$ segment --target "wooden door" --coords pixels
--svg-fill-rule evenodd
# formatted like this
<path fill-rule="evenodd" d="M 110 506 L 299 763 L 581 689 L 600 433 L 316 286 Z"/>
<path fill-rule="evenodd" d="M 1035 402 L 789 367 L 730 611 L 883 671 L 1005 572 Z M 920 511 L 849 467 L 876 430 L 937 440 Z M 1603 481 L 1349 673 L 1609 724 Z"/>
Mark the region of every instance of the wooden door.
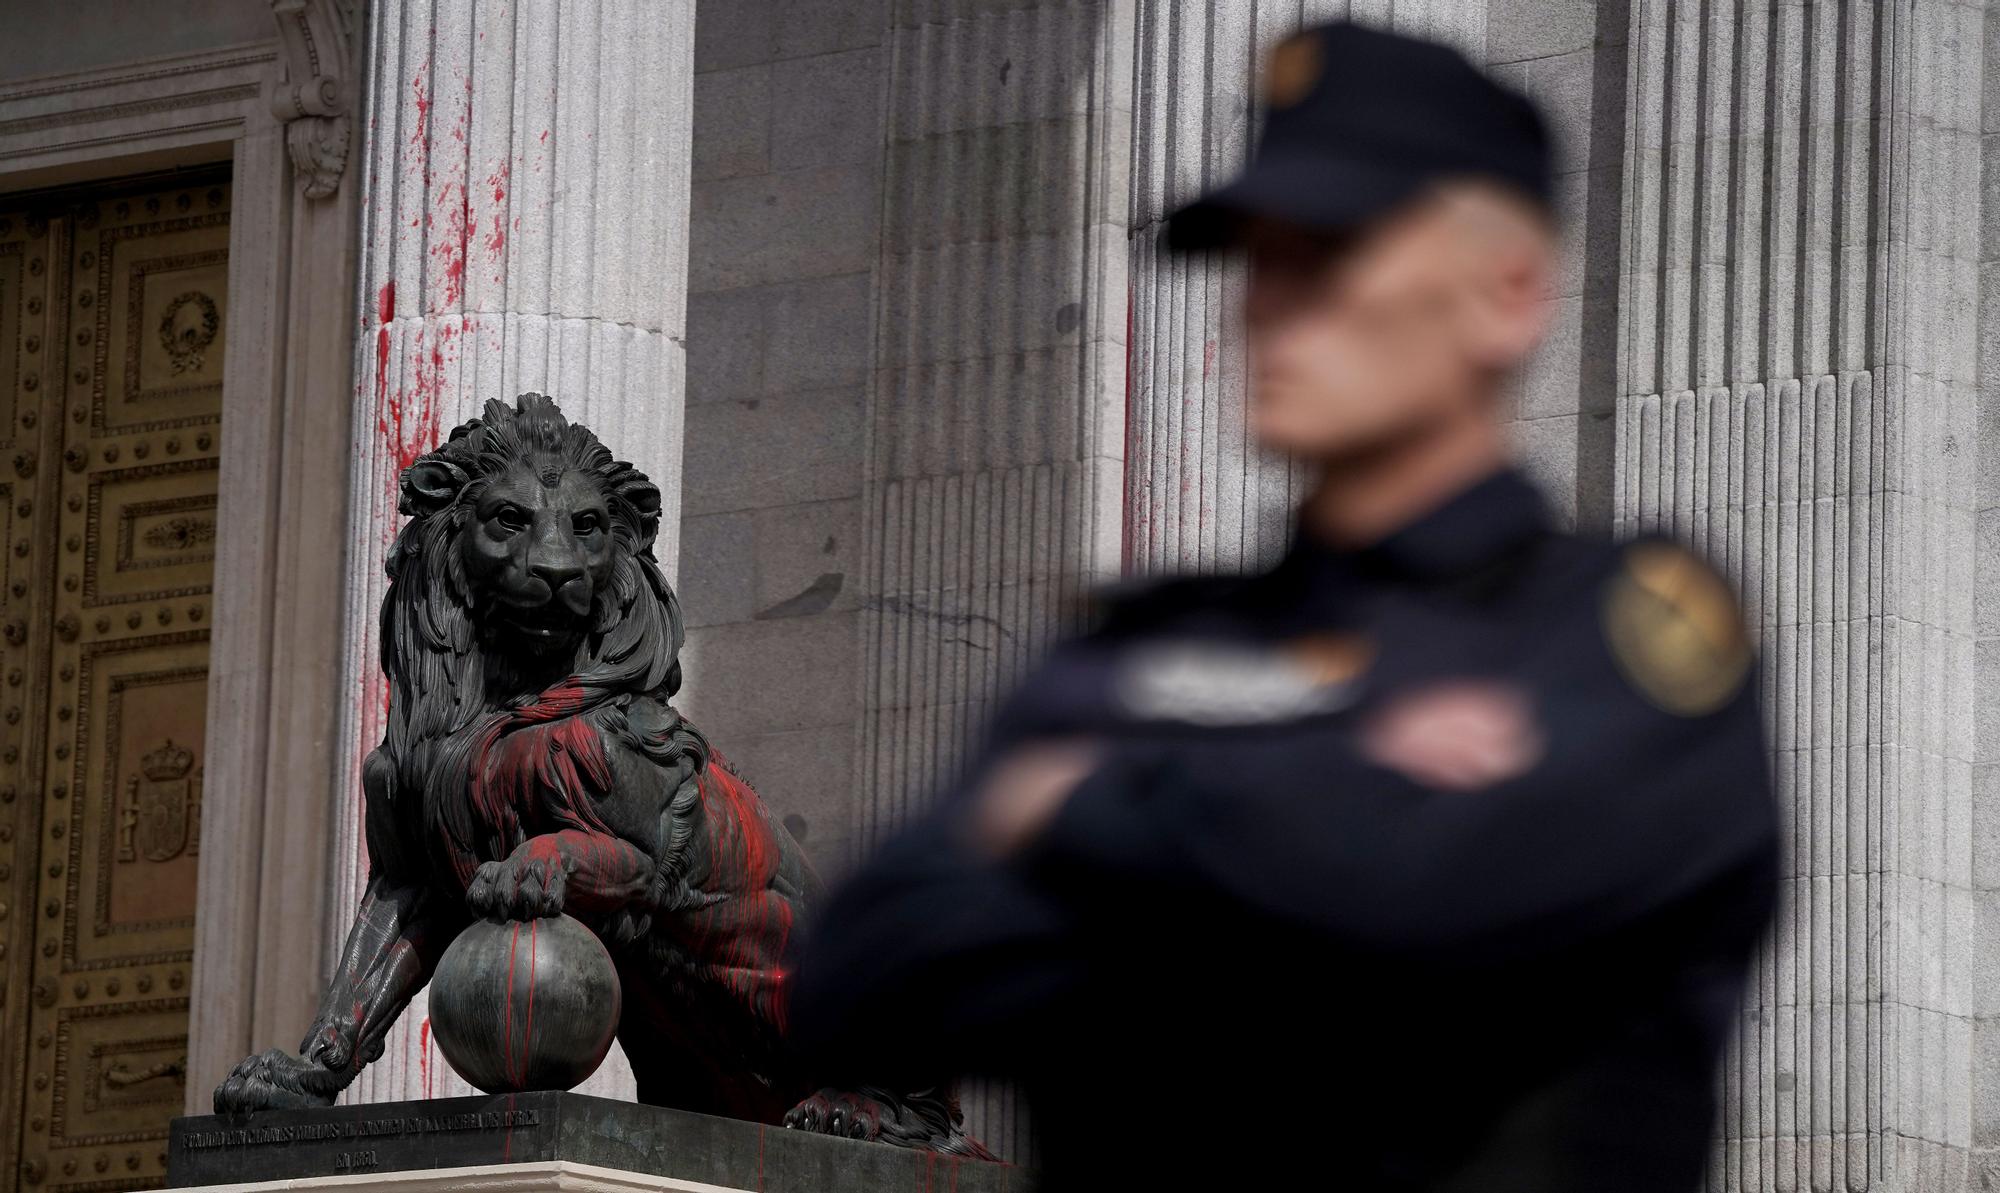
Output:
<path fill-rule="evenodd" d="M 166 1123 L 183 1108 L 199 834 L 227 288 L 229 188 L 224 177 L 186 177 L 0 202 L 0 618 L 0 1010 L 0 1189 L 89 1191 L 151 1188 L 163 1183 Z"/>

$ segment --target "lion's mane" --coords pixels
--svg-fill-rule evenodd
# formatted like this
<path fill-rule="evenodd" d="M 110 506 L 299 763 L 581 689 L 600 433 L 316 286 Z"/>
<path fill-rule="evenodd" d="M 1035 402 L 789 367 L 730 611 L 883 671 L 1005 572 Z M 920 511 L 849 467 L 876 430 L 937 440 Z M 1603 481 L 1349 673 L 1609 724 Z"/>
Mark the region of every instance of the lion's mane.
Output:
<path fill-rule="evenodd" d="M 555 825 L 609 833 L 595 806 L 612 781 L 606 735 L 684 773 L 673 807 L 682 811 L 698 797 L 694 776 L 707 764 L 707 745 L 684 721 L 649 737 L 633 732 L 624 713 L 633 696 L 671 697 L 681 683 L 677 656 L 685 637 L 681 612 L 651 548 L 661 511 L 658 490 L 629 462 L 617 461 L 588 428 L 570 425 L 552 399 L 530 392 L 512 406 L 497 400 L 402 472 L 400 510 L 409 517 L 387 558 L 390 583 L 380 620 L 381 665 L 389 681 L 388 725 L 381 747 L 369 758 L 369 787 L 394 802 L 420 798 L 429 841 L 465 883 L 481 861 L 502 858 L 519 842 L 524 811 Z M 457 545 L 483 492 L 496 476 L 523 463 L 545 479 L 575 471 L 602 486 L 617 546 L 612 577 L 599 593 L 577 670 L 536 693 L 493 708 L 493 691 L 507 689 L 505 656 L 488 650 L 476 616 L 484 595 L 469 584 Z M 657 893 L 672 885 L 676 819 L 670 809 L 659 841 L 643 843 L 663 865 Z"/>

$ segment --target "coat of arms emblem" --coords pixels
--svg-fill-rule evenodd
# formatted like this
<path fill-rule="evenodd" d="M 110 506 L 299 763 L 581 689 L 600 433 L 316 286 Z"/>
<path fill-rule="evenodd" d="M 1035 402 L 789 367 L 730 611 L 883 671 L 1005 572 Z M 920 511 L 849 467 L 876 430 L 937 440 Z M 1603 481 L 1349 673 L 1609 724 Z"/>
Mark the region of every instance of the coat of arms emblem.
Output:
<path fill-rule="evenodd" d="M 132 862 L 140 856 L 155 862 L 165 862 L 183 853 L 197 853 L 199 829 L 201 772 L 195 765 L 194 752 L 169 740 L 141 758 L 140 774 L 128 779 L 125 805 L 120 818 L 120 842 L 118 856 L 120 862 Z"/>

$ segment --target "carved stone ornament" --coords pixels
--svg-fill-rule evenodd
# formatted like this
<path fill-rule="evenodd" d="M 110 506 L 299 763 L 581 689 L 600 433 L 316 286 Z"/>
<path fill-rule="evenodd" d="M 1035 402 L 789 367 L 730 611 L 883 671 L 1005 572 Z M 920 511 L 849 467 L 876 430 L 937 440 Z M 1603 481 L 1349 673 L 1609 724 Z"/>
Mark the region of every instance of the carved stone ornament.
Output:
<path fill-rule="evenodd" d="M 286 125 L 287 146 L 294 166 L 305 181 L 305 194 L 312 199 L 328 198 L 336 191 L 347 160 L 351 136 L 350 96 L 352 47 L 358 15 L 356 0 L 271 0 L 281 48 L 279 72 L 271 91 L 271 112 Z"/>

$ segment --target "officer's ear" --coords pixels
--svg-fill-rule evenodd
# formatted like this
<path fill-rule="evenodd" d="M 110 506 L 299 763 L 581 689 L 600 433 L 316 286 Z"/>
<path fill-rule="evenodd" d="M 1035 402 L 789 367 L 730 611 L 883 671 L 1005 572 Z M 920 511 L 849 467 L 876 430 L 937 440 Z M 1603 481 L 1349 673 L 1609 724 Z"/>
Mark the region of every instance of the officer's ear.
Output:
<path fill-rule="evenodd" d="M 1468 350 L 1478 364 L 1494 371 L 1508 371 L 1520 366 L 1547 335 L 1553 306 L 1550 300 L 1555 279 L 1556 253 L 1554 229 L 1546 213 L 1529 200 L 1490 184 L 1467 184 L 1453 187 L 1445 200 L 1459 228 L 1467 262 L 1469 287 L 1467 316 Z"/>

